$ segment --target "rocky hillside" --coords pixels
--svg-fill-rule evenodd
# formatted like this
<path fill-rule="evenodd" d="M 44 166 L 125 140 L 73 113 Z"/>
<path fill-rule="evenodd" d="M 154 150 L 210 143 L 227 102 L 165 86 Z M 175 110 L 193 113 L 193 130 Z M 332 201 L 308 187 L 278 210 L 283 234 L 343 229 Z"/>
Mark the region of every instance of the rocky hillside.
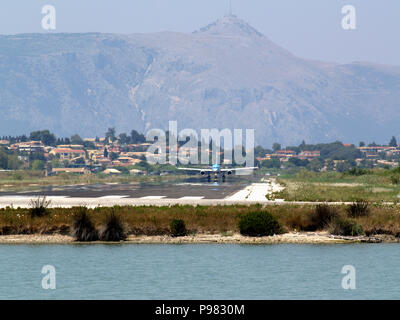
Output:
<path fill-rule="evenodd" d="M 169 120 L 178 120 L 178 128 L 255 128 L 257 143 L 268 146 L 277 141 L 287 145 L 301 142 L 304 138 L 307 142 L 320 142 L 340 139 L 347 142 L 370 141 L 386 141 L 393 135 L 400 133 L 397 124 L 400 119 L 400 68 L 362 63 L 342 65 L 305 60 L 295 56 L 273 43 L 269 39 L 235 16 L 227 16 L 191 34 L 166 32 L 162 33 L 122 35 L 110 34 L 31 34 L 0 36 L 0 135 L 29 133 L 33 129 L 49 129 L 59 135 L 70 135 L 76 133 L 86 136 L 103 135 L 107 127 L 115 126 L 118 132 L 134 130 L 143 131 L 150 128 L 167 128 Z"/>

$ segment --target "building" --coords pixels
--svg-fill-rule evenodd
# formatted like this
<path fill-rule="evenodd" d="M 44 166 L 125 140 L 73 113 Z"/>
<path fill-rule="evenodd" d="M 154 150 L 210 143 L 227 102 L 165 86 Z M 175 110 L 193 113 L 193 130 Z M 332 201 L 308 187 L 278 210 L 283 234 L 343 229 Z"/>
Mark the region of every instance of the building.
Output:
<path fill-rule="evenodd" d="M 320 157 L 320 151 L 303 151 L 297 155 L 297 158 L 304 160 L 311 160 Z"/>
<path fill-rule="evenodd" d="M 45 149 L 44 148 L 44 144 L 40 141 L 31 141 L 29 142 L 23 142 L 14 144 L 9 147 L 9 149 L 23 153 L 44 153 Z"/>
<path fill-rule="evenodd" d="M 0 145 L 1 145 L 5 146 L 10 144 L 10 141 L 8 140 L 0 140 Z"/>
<path fill-rule="evenodd" d="M 106 174 L 121 174 L 121 171 L 120 171 L 116 169 L 111 168 L 104 170 L 103 173 Z"/>
<path fill-rule="evenodd" d="M 49 152 L 49 154 L 60 158 L 62 160 L 70 160 L 76 158 L 82 157 L 82 158 L 86 159 L 86 153 L 85 151 L 81 149 L 63 148 L 55 148 Z"/>
<path fill-rule="evenodd" d="M 119 157 L 119 158 L 111 163 L 115 166 L 130 166 L 141 162 L 141 160 L 128 157 Z"/>
<path fill-rule="evenodd" d="M 357 149 L 362 152 L 363 155 L 368 159 L 376 159 L 380 157 L 380 155 L 384 154 L 387 156 L 392 156 L 398 154 L 400 150 L 399 151 L 396 147 L 384 146 L 368 146 L 366 147 L 358 147 Z"/>
<path fill-rule="evenodd" d="M 78 174 L 82 174 L 89 173 L 89 171 L 87 169 L 83 168 L 53 168 L 51 172 L 52 174 L 56 174 L 56 175 L 61 172 L 72 173 Z"/>
<path fill-rule="evenodd" d="M 282 161 L 285 162 L 289 160 L 289 159 L 297 156 L 296 152 L 292 150 L 279 150 L 269 156 L 272 158 L 273 157 L 277 158 Z"/>

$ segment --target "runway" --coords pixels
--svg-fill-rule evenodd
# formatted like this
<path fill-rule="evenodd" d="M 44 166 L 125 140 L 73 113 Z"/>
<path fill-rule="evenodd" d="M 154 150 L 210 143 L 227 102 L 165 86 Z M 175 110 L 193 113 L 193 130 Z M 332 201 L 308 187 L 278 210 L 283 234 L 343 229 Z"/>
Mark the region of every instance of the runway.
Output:
<path fill-rule="evenodd" d="M 44 196 L 51 201 L 50 207 L 70 207 L 84 205 L 89 207 L 108 206 L 120 205 L 143 206 L 199 205 L 224 205 L 262 203 L 267 202 L 265 195 L 272 191 L 270 181 L 250 184 L 245 182 L 237 183 L 186 183 L 151 185 L 141 184 L 103 184 L 46 187 L 42 189 L 16 192 L 0 192 L 0 209 L 9 206 L 25 208 L 30 207 L 30 201 L 40 196 Z"/>

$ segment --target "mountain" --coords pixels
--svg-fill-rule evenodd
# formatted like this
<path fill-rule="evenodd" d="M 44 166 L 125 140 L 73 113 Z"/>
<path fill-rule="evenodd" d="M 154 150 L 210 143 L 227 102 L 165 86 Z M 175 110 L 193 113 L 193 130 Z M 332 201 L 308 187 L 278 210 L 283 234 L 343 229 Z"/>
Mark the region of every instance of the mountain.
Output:
<path fill-rule="evenodd" d="M 397 128 L 400 117 L 400 67 L 386 66 L 360 62 L 342 65 L 302 59 L 271 42 L 268 38 L 235 16 L 227 16 L 191 34 L 169 32 L 125 35 L 92 33 L 78 34 L 25 34 L 0 36 L 0 135 L 28 133 L 38 129 L 49 129 L 58 135 L 67 136 L 77 133 L 85 137 L 102 136 L 108 127 L 115 126 L 118 132 L 143 131 L 152 128 L 168 128 L 168 120 L 178 120 L 178 129 L 191 128 L 198 130 L 202 128 L 255 128 L 257 143 L 268 146 L 277 141 L 285 145 L 298 144 L 304 139 L 307 143 L 340 140 L 356 143 L 361 140 L 383 142 L 399 132 Z"/>

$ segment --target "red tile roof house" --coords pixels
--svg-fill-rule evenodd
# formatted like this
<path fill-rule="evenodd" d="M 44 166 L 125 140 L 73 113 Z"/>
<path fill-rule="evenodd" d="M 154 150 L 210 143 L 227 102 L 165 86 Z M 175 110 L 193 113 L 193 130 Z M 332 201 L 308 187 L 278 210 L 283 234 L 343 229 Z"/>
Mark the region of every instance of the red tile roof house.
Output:
<path fill-rule="evenodd" d="M 296 156 L 296 152 L 292 150 L 279 150 L 270 156 L 272 157 L 276 157 L 284 161 L 286 160 L 286 162 L 289 158 L 294 157 Z"/>
<path fill-rule="evenodd" d="M 316 158 L 320 157 L 320 151 L 302 151 L 297 157 L 297 158 L 305 160 L 303 159 L 313 160 L 311 159 Z"/>
<path fill-rule="evenodd" d="M 60 157 L 60 159 L 70 159 L 80 157 L 86 158 L 86 152 L 83 150 L 67 148 L 56 148 L 52 150 L 51 149 L 50 154 L 55 156 L 59 155 Z"/>

